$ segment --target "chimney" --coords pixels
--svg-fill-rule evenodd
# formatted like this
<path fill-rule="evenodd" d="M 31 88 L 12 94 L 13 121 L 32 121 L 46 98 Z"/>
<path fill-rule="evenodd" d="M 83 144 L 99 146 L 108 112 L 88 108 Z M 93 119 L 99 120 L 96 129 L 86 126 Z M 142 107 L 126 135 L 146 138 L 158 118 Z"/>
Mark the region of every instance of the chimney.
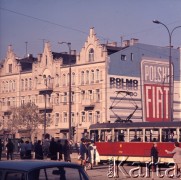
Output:
<path fill-rule="evenodd" d="M 124 40 L 123 43 L 123 45 L 121 46 L 125 47 L 130 46 L 130 40 Z"/>
<path fill-rule="evenodd" d="M 139 42 L 139 39 L 133 38 L 131 38 L 130 42 L 130 46 L 135 44 Z"/>

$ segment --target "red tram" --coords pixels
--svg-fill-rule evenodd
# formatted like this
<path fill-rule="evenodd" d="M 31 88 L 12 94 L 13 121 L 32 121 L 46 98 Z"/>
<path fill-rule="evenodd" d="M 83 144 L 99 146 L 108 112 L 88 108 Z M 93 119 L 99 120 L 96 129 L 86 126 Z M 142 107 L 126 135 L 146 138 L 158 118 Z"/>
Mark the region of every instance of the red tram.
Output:
<path fill-rule="evenodd" d="M 153 142 L 157 142 L 157 146 L 159 154 L 159 161 L 164 163 L 168 163 L 173 162 L 172 155 L 168 155 L 165 151 L 166 149 L 171 151 L 175 147 L 173 142 L 178 141 L 176 142 L 181 142 L 181 122 L 134 122 L 132 123 L 102 123 L 92 124 L 90 127 L 90 138 L 95 141 L 95 142 L 99 156 L 100 161 L 107 161 L 111 158 L 115 157 L 118 161 L 129 161 L 133 162 L 137 161 L 142 162 L 149 162 L 151 159 L 150 155 L 151 147 L 153 146 Z"/>

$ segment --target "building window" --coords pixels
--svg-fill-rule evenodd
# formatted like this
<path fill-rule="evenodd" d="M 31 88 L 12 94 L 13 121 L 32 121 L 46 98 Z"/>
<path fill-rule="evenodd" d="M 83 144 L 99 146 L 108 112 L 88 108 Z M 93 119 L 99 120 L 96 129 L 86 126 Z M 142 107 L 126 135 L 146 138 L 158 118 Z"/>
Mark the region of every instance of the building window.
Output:
<path fill-rule="evenodd" d="M 92 117 L 92 112 L 89 112 L 88 115 L 88 121 L 90 122 L 94 122 L 92 121 L 93 119 L 92 120 L 93 115 Z"/>
<path fill-rule="evenodd" d="M 46 54 L 45 61 L 47 67 L 48 61 L 47 56 Z"/>
<path fill-rule="evenodd" d="M 75 121 L 75 115 L 72 111 L 71 116 L 71 122 L 74 123 Z"/>
<path fill-rule="evenodd" d="M 126 60 L 126 55 L 121 54 L 123 55 L 121 55 L 121 60 L 124 61 Z"/>
<path fill-rule="evenodd" d="M 63 101 L 65 103 L 67 103 L 67 92 L 64 92 Z"/>
<path fill-rule="evenodd" d="M 59 122 L 59 113 L 55 113 L 55 126 L 58 126 Z"/>
<path fill-rule="evenodd" d="M 57 74 L 56 73 L 55 80 L 56 85 L 54 86 L 59 87 L 59 75 Z"/>
<path fill-rule="evenodd" d="M 75 73 L 73 71 L 72 76 L 71 80 L 73 81 L 71 81 L 72 85 L 75 85 Z"/>
<path fill-rule="evenodd" d="M 21 89 L 23 92 L 24 88 L 24 79 L 22 79 L 21 82 Z"/>
<path fill-rule="evenodd" d="M 99 69 L 96 69 L 95 79 L 97 83 L 98 81 L 99 83 L 99 78 L 100 74 L 99 73 Z"/>
<path fill-rule="evenodd" d="M 133 61 L 134 55 L 133 57 L 133 53 L 131 53 L 131 61 Z"/>
<path fill-rule="evenodd" d="M 71 102 L 74 103 L 75 103 L 75 93 L 73 91 L 71 94 Z"/>
<path fill-rule="evenodd" d="M 25 79 L 25 90 L 29 89 L 28 88 L 28 79 Z"/>
<path fill-rule="evenodd" d="M 12 73 L 12 64 L 9 64 L 9 65 L 8 69 L 9 67 L 8 72 L 11 73 Z"/>
<path fill-rule="evenodd" d="M 89 71 L 87 69 L 86 74 L 86 84 L 89 84 Z"/>
<path fill-rule="evenodd" d="M 81 84 L 84 84 L 84 71 L 82 71 L 81 74 Z"/>
<path fill-rule="evenodd" d="M 33 89 L 32 88 L 32 79 L 30 77 L 29 82 L 29 90 Z"/>
<path fill-rule="evenodd" d="M 65 86 L 66 84 L 66 78 L 65 74 L 63 74 L 62 81 L 62 85 Z"/>
<path fill-rule="evenodd" d="M 96 122 L 94 123 L 100 122 L 100 111 L 96 111 L 95 114 L 95 120 Z"/>
<path fill-rule="evenodd" d="M 92 96 L 93 98 L 92 94 L 92 90 L 88 90 L 88 95 L 90 100 L 93 99 Z"/>
<path fill-rule="evenodd" d="M 93 62 L 94 60 L 94 50 L 91 48 L 89 51 L 89 62 Z"/>
<path fill-rule="evenodd" d="M 67 112 L 63 112 L 63 122 L 67 122 Z"/>
<path fill-rule="evenodd" d="M 91 70 L 91 83 L 94 83 L 94 70 Z"/>
<path fill-rule="evenodd" d="M 98 89 L 96 89 L 95 96 L 96 102 L 100 102 L 100 90 Z"/>
<path fill-rule="evenodd" d="M 85 122 L 85 112 L 81 112 L 81 118 L 82 122 Z"/>

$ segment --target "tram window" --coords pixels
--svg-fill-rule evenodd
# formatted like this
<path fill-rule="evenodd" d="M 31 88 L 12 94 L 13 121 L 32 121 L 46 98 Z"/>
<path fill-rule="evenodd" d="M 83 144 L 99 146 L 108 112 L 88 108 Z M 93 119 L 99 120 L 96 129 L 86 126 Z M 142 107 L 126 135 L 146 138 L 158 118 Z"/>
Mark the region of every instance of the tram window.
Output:
<path fill-rule="evenodd" d="M 99 139 L 98 130 L 91 130 L 90 133 L 90 139 L 96 142 L 100 140 Z"/>
<path fill-rule="evenodd" d="M 125 137 L 126 137 L 126 133 L 127 131 L 123 129 L 118 129 L 120 130 L 115 130 L 114 135 L 115 135 L 114 140 L 116 142 L 120 142 L 121 141 L 122 142 L 126 140 Z"/>
<path fill-rule="evenodd" d="M 101 130 L 101 134 L 100 141 L 111 142 L 112 142 L 112 135 L 111 130 Z"/>
<path fill-rule="evenodd" d="M 135 142 L 138 141 L 136 142 L 143 141 L 143 130 L 141 129 L 130 129 L 129 133 L 130 135 L 130 140 L 129 141 Z"/>
<path fill-rule="evenodd" d="M 160 140 L 159 129 L 145 129 L 145 143 L 146 141 L 149 142 L 159 142 Z"/>
<path fill-rule="evenodd" d="M 177 141 L 177 134 L 176 129 L 172 128 L 168 128 L 166 129 L 162 129 L 162 142 L 173 142 Z"/>

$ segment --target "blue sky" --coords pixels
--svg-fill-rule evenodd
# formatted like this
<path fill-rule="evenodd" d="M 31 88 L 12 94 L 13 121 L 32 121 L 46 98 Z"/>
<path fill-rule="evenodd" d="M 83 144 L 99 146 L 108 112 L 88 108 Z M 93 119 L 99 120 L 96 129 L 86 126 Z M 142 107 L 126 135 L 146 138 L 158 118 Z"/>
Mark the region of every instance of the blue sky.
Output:
<path fill-rule="evenodd" d="M 169 37 L 166 28 L 161 25 L 155 24 L 151 20 L 157 19 L 167 25 L 170 30 L 177 26 L 181 26 L 181 0 L 0 0 L 0 60 L 6 57 L 7 48 L 9 44 L 13 45 L 14 51 L 18 57 L 24 57 L 26 50 L 26 41 L 28 52 L 36 56 L 40 53 L 42 53 L 43 45 L 43 39 L 51 42 L 52 50 L 55 52 L 68 51 L 68 47 L 58 45 L 58 42 L 64 41 L 72 43 L 72 48 L 79 52 L 87 38 L 90 28 L 94 26 L 98 39 L 99 37 L 101 43 L 116 41 L 120 46 L 121 38 L 119 37 L 123 36 L 123 41 L 132 38 L 138 38 L 140 43 L 151 44 L 161 46 L 168 46 Z M 172 44 L 175 47 L 181 46 L 181 28 L 174 31 L 172 38 Z"/>

